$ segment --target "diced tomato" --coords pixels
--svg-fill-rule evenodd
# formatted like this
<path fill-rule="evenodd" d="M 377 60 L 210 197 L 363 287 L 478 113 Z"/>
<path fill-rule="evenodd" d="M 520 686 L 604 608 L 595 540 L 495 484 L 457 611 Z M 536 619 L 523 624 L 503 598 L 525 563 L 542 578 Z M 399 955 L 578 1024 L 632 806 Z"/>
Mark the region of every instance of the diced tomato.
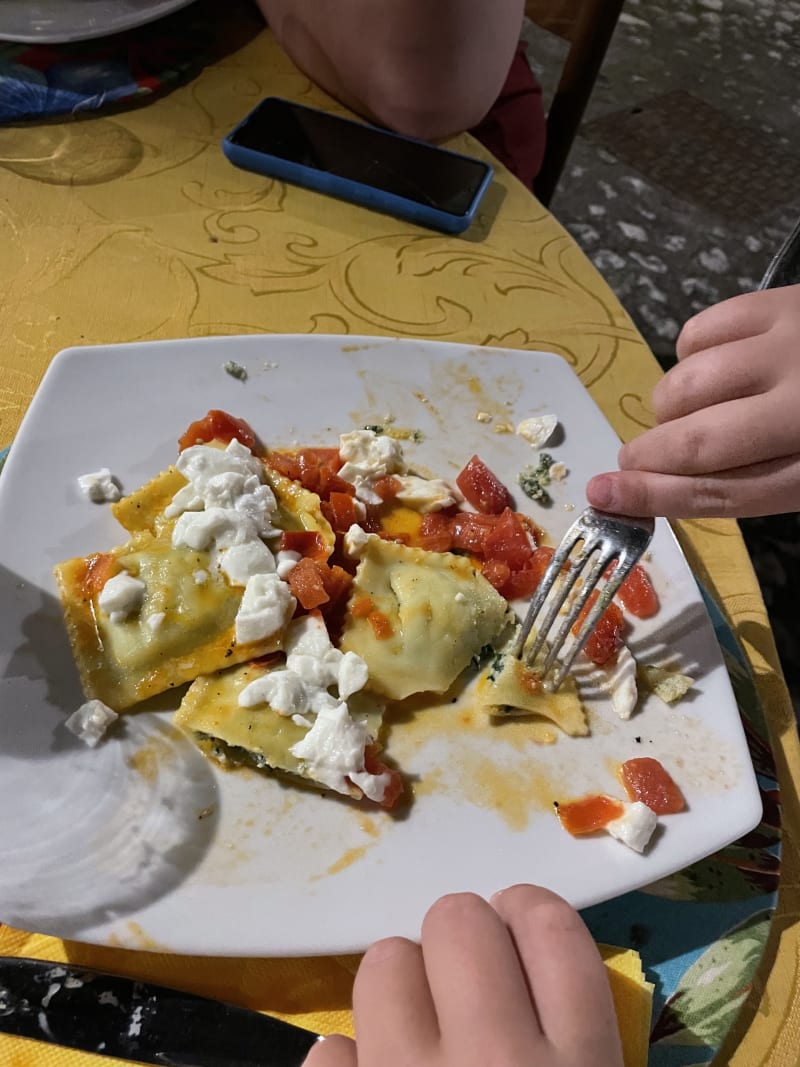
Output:
<path fill-rule="evenodd" d="M 365 747 L 364 760 L 364 767 L 367 772 L 374 775 L 381 775 L 386 774 L 390 777 L 379 805 L 386 810 L 391 810 L 404 791 L 403 779 L 397 770 L 386 765 L 380 759 L 375 745 L 369 745 Z"/>
<path fill-rule="evenodd" d="M 334 491 L 330 493 L 327 501 L 323 501 L 322 510 L 335 532 L 344 533 L 348 531 L 352 525 L 359 523 L 359 517 L 353 496 L 339 491 Z"/>
<path fill-rule="evenodd" d="M 79 580 L 80 586 L 87 597 L 92 597 L 100 593 L 106 583 L 116 572 L 118 568 L 116 557 L 109 553 L 99 553 L 87 557 L 84 562 L 84 570 Z"/>
<path fill-rule="evenodd" d="M 581 798 L 574 801 L 559 804 L 557 811 L 561 823 L 569 833 L 576 836 L 594 832 L 603 828 L 610 822 L 624 814 L 624 805 L 618 799 L 605 795 L 595 795 Z"/>
<path fill-rule="evenodd" d="M 374 491 L 381 499 L 385 503 L 394 499 L 397 495 L 401 488 L 401 484 L 398 479 L 391 475 L 387 475 L 376 480 L 372 487 Z"/>
<path fill-rule="evenodd" d="M 484 549 L 486 538 L 496 524 L 497 519 L 489 515 L 461 512 L 453 517 L 452 530 L 452 548 L 467 551 L 477 556 L 486 558 Z"/>
<path fill-rule="evenodd" d="M 337 472 L 341 465 L 341 460 L 337 449 L 317 448 L 306 448 L 293 453 L 270 452 L 267 458 L 268 464 L 279 473 L 301 484 L 305 489 L 319 494 L 324 497 L 331 491 L 352 492 L 352 487 L 338 476 Z"/>
<path fill-rule="evenodd" d="M 372 598 L 368 596 L 361 596 L 356 598 L 351 606 L 350 611 L 353 618 L 367 618 L 375 610 Z"/>
<path fill-rule="evenodd" d="M 494 515 L 499 514 L 505 509 L 513 506 L 513 500 L 508 490 L 477 455 L 473 455 L 456 479 L 456 483 L 466 500 L 481 513 Z"/>
<path fill-rule="evenodd" d="M 537 586 L 542 579 L 555 554 L 555 549 L 548 546 L 540 546 L 533 550 L 529 566 L 537 574 L 538 578 Z"/>
<path fill-rule="evenodd" d="M 616 595 L 625 610 L 638 618 L 649 618 L 657 613 L 660 605 L 657 595 L 649 578 L 641 566 L 636 565 L 620 587 Z"/>
<path fill-rule="evenodd" d="M 659 761 L 653 758 L 643 757 L 629 760 L 620 766 L 620 779 L 631 801 L 641 801 L 658 814 L 670 814 L 682 811 L 686 806 L 685 800 L 679 788 L 670 775 Z"/>
<path fill-rule="evenodd" d="M 328 467 L 335 472 L 341 468 L 342 463 L 338 448 L 324 447 L 309 447 L 300 450 L 299 455 L 302 455 L 307 463 L 320 467 L 324 466 Z"/>
<path fill-rule="evenodd" d="M 291 454 L 276 451 L 268 452 L 266 459 L 268 465 L 279 474 L 294 481 L 299 481 L 301 474 L 299 463 L 296 456 Z"/>
<path fill-rule="evenodd" d="M 449 516 L 437 511 L 423 515 L 417 542 L 420 547 L 429 551 L 448 552 L 453 546 L 453 519 Z"/>
<path fill-rule="evenodd" d="M 339 565 L 327 565 L 316 563 L 320 568 L 324 587 L 329 597 L 329 606 L 332 607 L 336 605 L 349 593 L 353 580 L 351 575 Z M 329 608 L 327 606 L 324 611 L 328 612 Z"/>
<path fill-rule="evenodd" d="M 591 660 L 598 665 L 606 664 L 619 650 L 623 643 L 623 636 L 626 626 L 623 614 L 618 605 L 612 601 L 605 610 L 583 649 Z M 589 612 L 596 601 L 599 594 L 596 589 L 589 598 L 572 629 L 573 634 L 577 634 Z"/>
<path fill-rule="evenodd" d="M 508 579 L 502 586 L 497 587 L 502 596 L 509 600 L 528 598 L 535 592 L 539 585 L 554 553 L 554 548 L 540 546 L 532 551 L 529 557 L 519 569 L 511 569 Z"/>
<path fill-rule="evenodd" d="M 301 556 L 316 560 L 326 560 L 329 554 L 328 548 L 321 534 L 315 531 L 303 530 L 299 531 L 283 531 L 280 537 L 279 546 L 280 550 L 299 552 Z"/>
<path fill-rule="evenodd" d="M 329 602 L 330 596 L 326 590 L 320 566 L 313 560 L 305 558 L 299 561 L 289 573 L 287 581 L 293 594 L 302 608 L 309 611 Z"/>
<path fill-rule="evenodd" d="M 490 559 L 484 566 L 482 570 L 483 577 L 499 592 L 505 596 L 505 588 L 512 576 L 511 570 L 508 564 L 502 560 L 496 559 Z"/>
<path fill-rule="evenodd" d="M 368 619 L 373 631 L 375 637 L 379 640 L 386 640 L 392 636 L 393 630 L 390 622 L 387 616 L 380 611 L 374 610 L 369 614 Z"/>
<path fill-rule="evenodd" d="M 227 444 L 234 438 L 250 450 L 255 450 L 257 439 L 255 433 L 246 421 L 232 416 L 218 409 L 212 409 L 201 419 L 192 423 L 178 441 L 178 445 L 180 452 L 193 445 L 207 443 L 216 440 Z"/>
<path fill-rule="evenodd" d="M 507 508 L 501 515 L 495 526 L 486 536 L 483 547 L 485 556 L 491 560 L 501 560 L 507 564 L 511 570 L 520 570 L 531 557 L 533 551 L 525 531 L 517 516 L 511 509 Z"/>
<path fill-rule="evenodd" d="M 536 547 L 540 544 L 542 537 L 542 530 L 531 517 L 523 513 L 516 512 L 515 514 Z"/>
<path fill-rule="evenodd" d="M 507 600 L 528 598 L 533 594 L 540 583 L 541 577 L 537 570 L 530 566 L 530 559 L 524 567 L 519 570 L 511 572 L 508 579 L 498 590 Z"/>
<path fill-rule="evenodd" d="M 363 519 L 359 520 L 359 524 L 367 533 L 380 533 L 382 529 L 382 518 L 381 514 L 382 506 L 366 505 L 365 510 L 366 513 Z"/>
<path fill-rule="evenodd" d="M 324 465 L 319 468 L 319 487 L 318 492 L 323 499 L 329 499 L 334 492 L 352 497 L 354 496 L 355 492 L 354 486 L 340 477 L 331 466 Z"/>

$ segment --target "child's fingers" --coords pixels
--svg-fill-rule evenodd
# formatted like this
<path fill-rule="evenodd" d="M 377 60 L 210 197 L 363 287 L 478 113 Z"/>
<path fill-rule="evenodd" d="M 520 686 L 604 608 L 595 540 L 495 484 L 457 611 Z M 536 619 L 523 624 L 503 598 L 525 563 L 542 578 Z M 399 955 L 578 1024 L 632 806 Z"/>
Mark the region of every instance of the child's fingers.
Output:
<path fill-rule="evenodd" d="M 353 1006 L 360 1061 L 366 1065 L 379 1064 L 391 1065 L 409 1062 L 427 1063 L 439 1040 L 438 1023 L 420 946 L 403 938 L 390 938 L 376 943 L 367 951 L 358 970 L 353 993 Z"/>
<path fill-rule="evenodd" d="M 320 1040 L 310 1051 L 302 1067 L 358 1067 L 358 1061 L 355 1042 L 348 1038 L 341 1035 L 333 1035 Z"/>
<path fill-rule="evenodd" d="M 795 418 L 785 418 L 778 398 L 770 394 L 732 400 L 660 425 L 633 439 L 620 450 L 618 461 L 621 469 L 647 471 L 654 473 L 700 476 L 757 464 L 793 454 L 800 448 L 800 427 Z"/>
<path fill-rule="evenodd" d="M 622 1064 L 616 1016 L 605 969 L 595 944 L 577 912 L 561 898 L 547 890 L 529 885 L 519 885 L 504 891 L 493 898 L 492 904 L 509 929 L 527 977 L 541 1026 L 553 1052 L 552 1062 L 562 1064 Z"/>
<path fill-rule="evenodd" d="M 519 959 L 506 926 L 495 910 L 484 900 L 471 894 L 459 894 L 442 898 L 429 911 L 423 924 L 422 946 L 426 970 L 438 1017 L 445 1062 L 462 1065 L 502 1063 L 512 1067 L 537 1064 L 536 1051 L 541 1050 L 542 1036 Z"/>
<path fill-rule="evenodd" d="M 698 358 L 684 361 L 671 368 L 655 387 L 652 396 L 653 410 L 659 422 L 666 422 L 733 399 L 753 396 L 766 391 L 772 383 L 772 373 L 769 364 L 763 360 L 763 342 L 755 337 L 733 343 L 720 345 L 698 353 Z"/>
<path fill-rule="evenodd" d="M 744 338 L 757 336 L 767 331 L 773 323 L 777 305 L 769 294 L 761 292 L 744 294 L 721 302 L 706 309 L 688 320 L 681 331 L 676 346 L 677 359 L 682 360 L 698 352 Z"/>
<path fill-rule="evenodd" d="M 697 477 L 633 471 L 609 472 L 597 476 L 588 483 L 586 493 L 588 502 L 599 509 L 628 515 L 661 516 L 672 519 L 693 518 L 752 517 L 800 510 L 800 454 L 761 464 Z"/>

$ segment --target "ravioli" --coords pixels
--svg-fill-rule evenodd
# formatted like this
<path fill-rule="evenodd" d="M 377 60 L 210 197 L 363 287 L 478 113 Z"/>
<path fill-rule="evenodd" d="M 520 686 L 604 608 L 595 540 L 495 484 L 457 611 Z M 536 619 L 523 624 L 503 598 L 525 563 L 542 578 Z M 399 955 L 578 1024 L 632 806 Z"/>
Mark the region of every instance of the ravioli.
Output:
<path fill-rule="evenodd" d="M 108 553 L 65 561 L 55 568 L 69 638 L 86 697 L 99 699 L 116 711 L 122 711 L 143 700 L 203 675 L 282 648 L 281 633 L 248 644 L 236 644 L 235 621 L 244 589 L 231 586 L 211 562 L 210 553 L 172 546 L 167 531 L 156 537 L 146 532 Z M 99 607 L 99 596 L 107 581 L 124 571 L 144 583 L 146 592 L 140 610 L 117 622 Z"/>
<path fill-rule="evenodd" d="M 340 644 L 342 651 L 354 651 L 367 662 L 371 688 L 395 701 L 419 692 L 445 692 L 485 645 L 495 642 L 509 624 L 509 605 L 477 571 L 467 558 L 448 553 L 432 552 L 370 537 L 355 576 L 350 604 Z M 386 619 L 388 635 L 379 637 L 369 617 L 355 617 L 352 608 L 360 600 L 366 600 Z"/>
<path fill-rule="evenodd" d="M 293 754 L 290 750 L 305 739 L 309 728 L 291 716 L 280 714 L 265 702 L 247 708 L 239 705 L 239 697 L 246 686 L 279 668 L 276 664 L 249 663 L 214 675 L 197 679 L 188 690 L 174 718 L 176 725 L 189 732 L 202 750 L 216 761 L 274 771 L 318 788 L 327 789 L 328 785 L 316 779 L 307 763 Z M 348 704 L 352 718 L 366 725 L 367 744 L 372 753 L 377 752 L 384 703 L 366 691 L 349 695 Z M 351 782 L 346 782 L 346 794 L 355 799 L 363 799 L 362 789 Z"/>
<path fill-rule="evenodd" d="M 157 475 L 142 487 L 110 506 L 117 521 L 131 534 L 146 531 L 157 534 L 174 526 L 174 519 L 166 517 L 165 512 L 175 494 L 187 484 L 187 479 L 173 465 Z M 335 534 L 322 512 L 319 496 L 265 466 L 264 471 L 265 480 L 275 495 L 278 505 L 274 524 L 284 531 L 298 531 L 305 530 L 320 533 L 329 557 L 335 545 Z M 217 447 L 223 448 L 222 442 L 211 442 Z"/>
<path fill-rule="evenodd" d="M 526 666 L 516 657 L 500 651 L 479 677 L 476 689 L 477 703 L 490 715 L 500 718 L 514 716 L 530 715 L 549 720 L 570 736 L 586 736 L 589 732 L 585 714 L 574 679 L 568 675 L 555 692 L 548 692 L 543 688 L 540 675 L 535 668 Z"/>
<path fill-rule="evenodd" d="M 173 542 L 179 515 L 169 513 L 175 496 L 189 484 L 186 476 L 173 465 L 112 506 L 112 512 L 133 539 L 107 553 L 65 561 L 55 568 L 70 642 L 86 696 L 101 700 L 117 712 L 170 688 L 282 648 L 282 625 L 269 636 L 252 637 L 243 628 L 237 641 L 237 622 L 247 583 L 224 575 L 218 564 L 212 546 L 198 549 Z M 236 441 L 237 448 L 246 455 L 252 477 L 256 471 L 264 493 L 275 495 L 272 519 L 276 531 L 310 530 L 320 535 L 329 556 L 336 538 L 322 511 L 319 497 L 265 467 Z M 143 584 L 141 605 L 118 620 L 102 609 L 102 594 L 108 580 L 122 573 Z M 287 623 L 295 604 L 285 586 L 282 590 Z M 210 447 L 229 453 L 232 446 L 216 440 Z M 271 558 L 263 543 L 255 548 Z M 226 551 L 241 551 L 235 541 Z"/>

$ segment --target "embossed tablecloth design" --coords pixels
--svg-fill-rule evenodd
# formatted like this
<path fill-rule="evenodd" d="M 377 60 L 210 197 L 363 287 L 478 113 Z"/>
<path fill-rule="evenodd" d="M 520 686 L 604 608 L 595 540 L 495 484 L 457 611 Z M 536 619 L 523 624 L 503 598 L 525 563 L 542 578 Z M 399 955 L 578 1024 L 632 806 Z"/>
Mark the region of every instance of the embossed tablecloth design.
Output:
<path fill-rule="evenodd" d="M 660 371 L 621 306 L 570 237 L 520 185 L 499 169 L 478 222 L 464 238 L 446 237 L 231 168 L 218 146 L 225 132 L 264 95 L 275 93 L 331 107 L 264 33 L 236 52 L 206 68 L 196 80 L 143 108 L 59 124 L 0 128 L 0 288 L 5 312 L 0 319 L 0 444 L 10 441 L 51 357 L 60 348 L 75 344 L 253 332 L 373 333 L 551 350 L 566 358 L 624 439 L 652 422 L 647 400 Z M 798 838 L 800 822 L 796 792 L 800 761 L 794 721 L 758 588 L 735 523 L 717 521 L 681 524 L 680 538 L 700 580 L 724 608 L 749 658 L 763 707 L 767 710 L 784 806 L 784 845 L 778 913 L 743 1010 L 718 1060 L 734 1067 L 790 1067 L 800 1047 L 800 935 L 798 931 Z M 209 993 L 292 1013 L 301 1021 L 339 1026 L 347 1001 L 340 962 L 321 959 L 311 971 L 299 961 L 280 961 L 281 1002 L 260 1002 L 264 962 L 222 961 L 197 982 Z M 59 951 L 86 963 L 88 948 L 8 933 L 2 950 L 54 955 Z M 138 957 L 111 949 L 91 952 L 110 969 L 136 969 Z M 697 1056 L 688 1043 L 673 1062 L 687 1066 L 706 1059 L 698 1035 Z M 455 138 L 452 147 L 482 154 L 475 141 Z M 50 1060 L 44 1049 L 35 1062 L 69 1064 L 69 1053 Z M 15 1067 L 30 1060 L 9 1057 L 0 1039 L 0 1059 Z M 181 985 L 182 961 L 169 963 L 173 982 Z"/>

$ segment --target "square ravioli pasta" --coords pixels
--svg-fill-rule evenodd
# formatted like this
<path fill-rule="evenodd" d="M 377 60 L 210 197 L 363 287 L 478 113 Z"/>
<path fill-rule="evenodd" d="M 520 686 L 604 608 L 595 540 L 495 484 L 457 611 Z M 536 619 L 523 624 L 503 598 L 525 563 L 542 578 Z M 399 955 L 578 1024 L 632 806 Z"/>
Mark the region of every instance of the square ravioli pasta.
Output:
<path fill-rule="evenodd" d="M 167 689 L 282 648 L 283 634 L 297 606 L 290 588 L 277 572 L 283 530 L 310 531 L 324 557 L 334 542 L 333 533 L 310 494 L 271 474 L 251 449 L 233 437 L 185 447 L 175 465 L 111 508 L 132 539 L 110 551 L 64 561 L 55 568 L 68 634 L 86 695 L 120 712 Z"/>

